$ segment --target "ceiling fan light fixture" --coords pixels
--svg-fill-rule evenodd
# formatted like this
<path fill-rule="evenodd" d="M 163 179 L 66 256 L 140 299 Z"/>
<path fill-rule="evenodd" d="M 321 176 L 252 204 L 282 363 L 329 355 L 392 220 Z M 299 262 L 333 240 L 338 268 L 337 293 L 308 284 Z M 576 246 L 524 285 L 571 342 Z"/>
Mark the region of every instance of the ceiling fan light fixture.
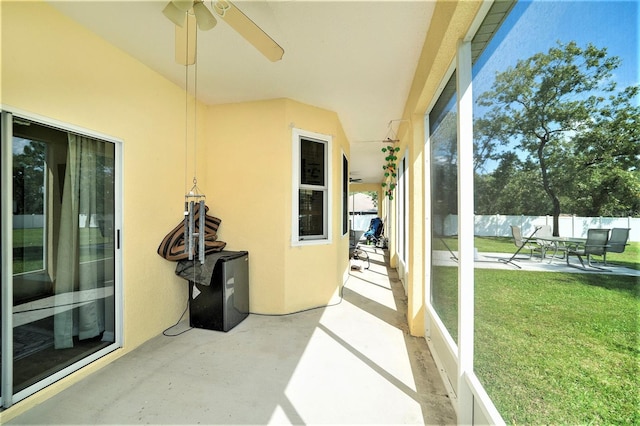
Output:
<path fill-rule="evenodd" d="M 176 25 L 183 27 L 185 23 L 186 17 L 186 11 L 183 11 L 177 7 L 173 2 L 169 2 L 165 7 L 162 12 L 166 17 Z"/>
<path fill-rule="evenodd" d="M 193 0 L 174 0 L 170 2 L 178 9 L 184 12 L 187 12 L 193 6 L 194 2 Z"/>
<path fill-rule="evenodd" d="M 195 13 L 197 24 L 199 29 L 204 31 L 209 30 L 215 27 L 217 23 L 217 21 L 213 15 L 205 5 L 202 1 L 196 1 L 193 5 L 194 15 Z"/>

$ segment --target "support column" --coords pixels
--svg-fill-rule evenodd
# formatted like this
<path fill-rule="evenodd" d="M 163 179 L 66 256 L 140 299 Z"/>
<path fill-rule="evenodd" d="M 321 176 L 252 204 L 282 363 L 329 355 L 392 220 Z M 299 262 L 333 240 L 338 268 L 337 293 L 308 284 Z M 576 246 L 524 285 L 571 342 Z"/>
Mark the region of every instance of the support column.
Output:
<path fill-rule="evenodd" d="M 410 172 L 409 187 L 409 227 L 410 231 L 408 256 L 409 268 L 408 291 L 408 304 L 407 317 L 410 333 L 414 336 L 424 336 L 424 314 L 425 310 L 424 297 L 424 260 L 425 256 L 424 247 L 425 236 L 424 223 L 424 198 L 425 194 L 424 187 L 424 117 L 418 114 L 414 114 L 411 119 L 410 138 L 410 155 L 408 168 Z"/>
<path fill-rule="evenodd" d="M 457 59 L 457 66 L 458 156 L 458 232 L 459 238 L 458 300 L 458 424 L 473 424 L 473 395 L 465 375 L 473 372 L 474 342 L 474 240 L 473 141 L 473 115 L 471 45 L 470 41 L 461 41 L 458 46 Z"/>

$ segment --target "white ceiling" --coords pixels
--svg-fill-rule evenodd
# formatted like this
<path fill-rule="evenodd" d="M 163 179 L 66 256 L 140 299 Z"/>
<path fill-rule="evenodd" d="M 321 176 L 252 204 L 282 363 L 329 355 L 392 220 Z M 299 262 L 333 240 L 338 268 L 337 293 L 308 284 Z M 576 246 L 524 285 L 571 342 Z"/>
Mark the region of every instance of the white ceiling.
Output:
<path fill-rule="evenodd" d="M 285 51 L 283 60 L 273 63 L 265 58 L 220 18 L 215 28 L 207 32 L 198 31 L 198 98 L 208 104 L 228 103 L 279 98 L 288 98 L 337 112 L 351 146 L 351 176 L 367 183 L 382 182 L 382 142 L 389 134 L 389 123 L 401 116 L 432 14 L 435 2 L 430 0 L 414 1 L 307 1 L 303 0 L 273 1 L 268 0 L 248 1 L 237 0 L 233 3 L 274 39 Z M 180 86 L 185 87 L 185 67 L 174 62 L 174 25 L 161 13 L 167 1 L 76 1 L 49 1 L 55 8 Z M 392 122 L 392 130 L 396 131 L 399 122 Z M 210 8 L 210 0 L 204 2 Z"/>

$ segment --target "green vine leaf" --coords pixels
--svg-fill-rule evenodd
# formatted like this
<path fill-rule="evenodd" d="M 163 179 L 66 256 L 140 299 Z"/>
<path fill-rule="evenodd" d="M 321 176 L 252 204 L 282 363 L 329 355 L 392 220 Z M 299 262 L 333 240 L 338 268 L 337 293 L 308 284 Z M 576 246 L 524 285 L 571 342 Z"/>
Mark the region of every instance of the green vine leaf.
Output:
<path fill-rule="evenodd" d="M 400 151 L 400 147 L 396 147 L 390 144 L 389 146 L 382 148 L 381 151 L 386 154 L 385 159 L 386 164 L 383 164 L 384 175 L 387 180 L 388 181 L 381 184 L 384 189 L 384 194 L 390 199 L 388 200 L 393 200 L 393 192 L 396 187 L 395 179 L 397 178 L 397 163 L 398 157 L 394 154 Z"/>

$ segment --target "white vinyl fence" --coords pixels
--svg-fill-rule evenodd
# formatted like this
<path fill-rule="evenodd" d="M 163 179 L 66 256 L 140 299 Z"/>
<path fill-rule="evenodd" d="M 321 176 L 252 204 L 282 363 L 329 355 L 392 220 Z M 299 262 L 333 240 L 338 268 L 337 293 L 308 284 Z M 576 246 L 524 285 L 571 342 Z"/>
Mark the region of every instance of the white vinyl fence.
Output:
<path fill-rule="evenodd" d="M 378 217 L 378 215 L 374 213 L 375 214 L 362 214 L 350 215 L 351 225 L 350 229 L 358 231 L 368 231 L 370 223 L 372 219 Z"/>
<path fill-rule="evenodd" d="M 32 228 L 44 228 L 44 215 L 40 214 L 33 214 L 31 215 L 13 215 L 13 228 L 19 229 Z M 82 228 L 86 227 L 89 217 L 85 214 L 79 214 L 79 222 L 78 226 Z M 91 215 L 89 223 L 89 227 L 94 228 L 98 227 L 99 218 L 95 215 Z"/>
<path fill-rule="evenodd" d="M 594 217 L 560 216 L 559 221 L 559 235 L 565 237 L 586 238 L 587 230 L 591 228 L 630 228 L 629 242 L 640 242 L 640 218 L 630 217 Z M 523 236 L 530 235 L 537 226 L 546 225 L 553 226 L 553 216 L 520 216 L 498 215 L 475 215 L 475 236 L 484 236 L 511 237 L 511 225 L 520 226 Z M 457 215 L 448 215 L 442 222 L 442 235 L 457 235 Z"/>
<path fill-rule="evenodd" d="M 630 228 L 629 242 L 640 242 L 640 218 L 632 217 L 617 218 L 611 217 L 594 217 L 560 216 L 559 221 L 559 236 L 585 238 L 589 228 Z M 553 225 L 553 216 L 520 216 L 498 215 L 475 215 L 475 236 L 488 236 L 511 237 L 510 225 L 520 226 L 523 235 L 530 235 L 537 225 Z M 43 227 L 44 221 L 42 215 L 13 215 L 14 227 L 19 228 L 34 228 Z M 439 233 L 446 236 L 457 235 L 457 215 L 449 215 L 442 219 L 434 217 L 434 223 L 440 223 Z M 350 215 L 351 229 L 364 231 L 368 230 L 371 219 L 376 218 L 377 214 L 364 214 L 360 215 Z M 85 227 L 87 215 L 80 215 L 80 227 Z M 89 223 L 91 227 L 97 226 L 94 216 Z"/>

